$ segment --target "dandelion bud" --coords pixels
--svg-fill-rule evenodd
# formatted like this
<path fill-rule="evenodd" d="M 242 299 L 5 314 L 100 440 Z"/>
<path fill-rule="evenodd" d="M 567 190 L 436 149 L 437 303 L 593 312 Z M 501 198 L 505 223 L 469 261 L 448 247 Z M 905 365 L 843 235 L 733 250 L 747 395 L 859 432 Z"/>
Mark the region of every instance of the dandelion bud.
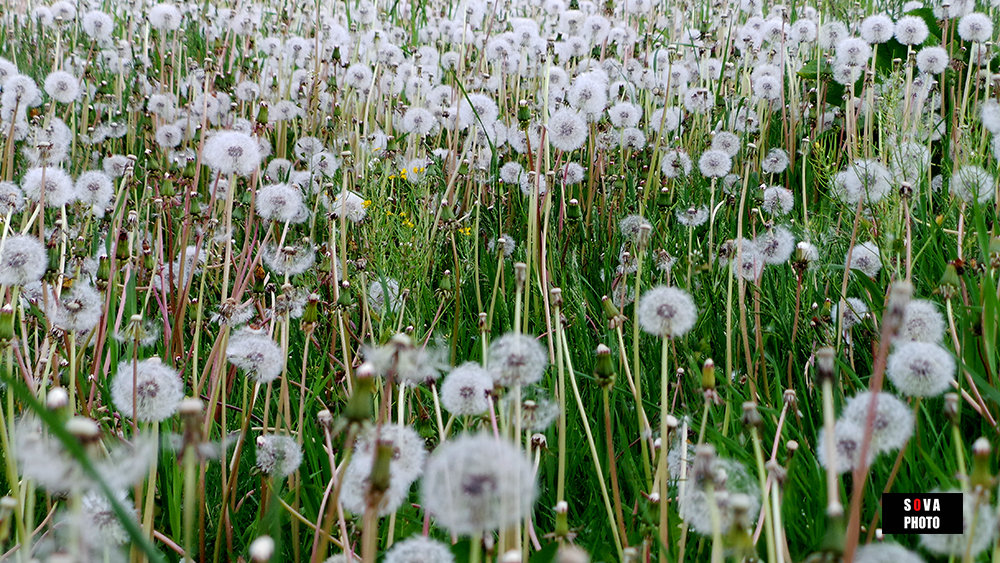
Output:
<path fill-rule="evenodd" d="M 714 446 L 710 444 L 700 444 L 695 449 L 695 453 L 692 465 L 692 479 L 696 482 L 702 482 L 715 477 L 713 470 L 713 464 L 716 454 Z"/>
<path fill-rule="evenodd" d="M 82 443 L 88 443 L 96 441 L 100 436 L 100 429 L 96 422 L 88 418 L 78 416 L 74 416 L 67 421 L 65 429 Z"/>
<path fill-rule="evenodd" d="M 762 424 L 762 418 L 759 413 L 756 403 L 751 401 L 743 402 L 743 412 L 742 421 L 745 426 L 757 428 Z"/>
<path fill-rule="evenodd" d="M 605 316 L 609 323 L 609 328 L 616 328 L 622 326 L 627 318 L 621 313 L 610 298 L 606 295 L 602 297 L 602 305 Z"/>
<path fill-rule="evenodd" d="M 354 304 L 351 290 L 351 286 L 349 282 L 345 280 L 346 281 L 341 282 L 341 286 L 337 302 L 340 307 L 348 307 Z"/>
<path fill-rule="evenodd" d="M 901 324 L 906 310 L 906 306 L 910 300 L 913 291 L 913 287 L 909 282 L 903 281 L 899 281 L 892 284 L 890 291 L 889 300 L 887 308 L 883 316 L 883 329 L 890 335 L 894 335 L 898 333 Z"/>
<path fill-rule="evenodd" d="M 783 400 L 785 404 L 789 405 L 789 408 L 795 409 L 797 405 L 797 396 L 795 390 L 791 389 L 786 389 L 783 394 Z"/>
<path fill-rule="evenodd" d="M 822 347 L 816 353 L 816 364 L 818 376 L 818 380 L 821 382 L 829 380 L 832 381 L 834 377 L 835 367 L 835 350 L 831 347 Z"/>
<path fill-rule="evenodd" d="M 666 187 L 662 187 L 657 195 L 656 201 L 658 205 L 662 207 L 666 207 L 670 205 L 670 190 Z"/>
<path fill-rule="evenodd" d="M 450 292 L 454 287 L 452 283 L 452 274 L 449 270 L 445 270 L 443 273 L 441 278 L 438 283 L 438 287 L 441 291 Z"/>
<path fill-rule="evenodd" d="M 957 424 L 959 419 L 959 395 L 955 393 L 948 393 L 944 395 L 944 414 L 952 424 Z"/>
<path fill-rule="evenodd" d="M 526 283 L 527 269 L 527 265 L 522 262 L 518 262 L 514 264 L 515 276 L 515 282 L 516 286 L 519 290 L 523 290 L 524 284 Z"/>
<path fill-rule="evenodd" d="M 274 552 L 275 546 L 275 541 L 269 536 L 265 535 L 257 538 L 251 543 L 248 549 L 251 561 L 258 562 L 265 562 L 270 560 Z"/>
<path fill-rule="evenodd" d="M 13 497 L 9 496 L 0 497 L 0 543 L 5 543 L 9 537 L 10 529 L 10 525 L 14 511 L 17 508 L 18 504 L 17 500 Z"/>
<path fill-rule="evenodd" d="M 582 210 L 579 201 L 573 197 L 567 204 L 566 215 L 568 219 L 575 220 L 579 220 L 582 216 Z"/>
<path fill-rule="evenodd" d="M 328 429 L 331 427 L 333 420 L 333 416 L 331 412 L 327 409 L 322 409 L 317 415 L 317 421 L 320 425 L 326 429 Z"/>
<path fill-rule="evenodd" d="M 786 448 L 788 452 L 790 458 L 796 452 L 799 447 L 798 441 L 794 440 L 789 440 L 786 444 Z"/>
<path fill-rule="evenodd" d="M 640 251 L 644 250 L 649 242 L 652 226 L 648 223 L 644 223 L 639 226 L 638 232 L 637 245 Z"/>
<path fill-rule="evenodd" d="M 353 392 L 349 399 L 344 411 L 345 418 L 352 423 L 362 423 L 370 420 L 373 414 L 372 395 L 374 388 L 374 367 L 369 361 L 360 365 L 354 374 L 356 379 Z"/>
<path fill-rule="evenodd" d="M 178 413 L 186 419 L 189 418 L 195 418 L 201 415 L 203 411 L 203 402 L 197 398 L 187 398 L 178 403 Z"/>
<path fill-rule="evenodd" d="M 376 455 L 375 462 L 370 477 L 371 494 L 381 495 L 389 489 L 391 476 L 390 467 L 390 463 L 393 457 L 394 449 L 392 444 L 387 442 L 379 442 L 376 448 Z"/>
<path fill-rule="evenodd" d="M 302 326 L 314 326 L 318 321 L 318 313 L 319 295 L 315 293 L 311 293 L 308 297 L 305 309 L 303 313 L 302 322 Z"/>
<path fill-rule="evenodd" d="M 590 563 L 590 557 L 588 553 L 580 547 L 571 544 L 562 546 L 558 549 L 555 560 L 555 563 Z"/>
<path fill-rule="evenodd" d="M 555 287 L 550 290 L 550 300 L 553 307 L 561 308 L 563 304 L 562 293 L 561 288 Z"/>
<path fill-rule="evenodd" d="M 566 501 L 558 501 L 555 507 L 554 511 L 556 515 L 555 532 L 555 536 L 558 538 L 564 538 L 569 534 L 568 517 L 568 505 Z"/>
<path fill-rule="evenodd" d="M 960 286 L 960 281 L 957 269 L 954 263 L 949 263 L 946 268 L 939 282 L 937 292 L 946 299 L 952 299 L 957 293 Z"/>
<path fill-rule="evenodd" d="M 672 415 L 667 415 L 666 420 L 666 425 L 668 429 L 676 429 L 679 425 L 679 420 Z"/>
<path fill-rule="evenodd" d="M 62 387 L 53 387 L 48 393 L 46 397 L 46 407 L 50 410 L 59 410 L 65 408 L 69 402 L 69 397 L 67 391 Z"/>
<path fill-rule="evenodd" d="M 517 117 L 522 127 L 526 127 L 529 121 L 531 116 L 530 108 L 526 100 L 520 100 L 518 104 L 518 108 Z"/>
<path fill-rule="evenodd" d="M 732 496 L 729 501 L 729 506 L 732 512 L 732 525 L 727 543 L 731 554 L 735 560 L 755 559 L 756 553 L 750 531 L 754 515 L 750 513 L 754 504 L 748 495 L 740 493 Z"/>
<path fill-rule="evenodd" d="M 14 312 L 13 307 L 9 304 L 5 304 L 0 310 L 0 345 L 4 345 L 14 338 Z"/>
<path fill-rule="evenodd" d="M 110 259 L 106 256 L 101 256 L 99 259 L 97 274 L 96 274 L 98 282 L 107 282 L 110 278 Z"/>
<path fill-rule="evenodd" d="M 709 358 L 703 363 L 701 384 L 703 390 L 714 390 L 716 385 L 714 361 L 710 358 Z"/>
<path fill-rule="evenodd" d="M 992 448 L 988 439 L 984 437 L 980 437 L 973 443 L 972 450 L 974 458 L 972 472 L 970 476 L 970 481 L 974 489 L 980 487 L 987 490 L 992 488 L 995 479 L 990 470 L 990 457 L 992 452 Z"/>
<path fill-rule="evenodd" d="M 548 439 L 544 436 L 546 435 L 541 433 L 536 433 L 531 435 L 531 448 L 538 450 L 543 450 L 549 447 Z"/>
<path fill-rule="evenodd" d="M 595 380 L 600 387 L 604 388 L 608 388 L 614 385 L 616 373 L 614 363 L 611 357 L 611 350 L 605 344 L 599 344 L 596 350 L 597 360 L 594 370 L 594 374 Z"/>

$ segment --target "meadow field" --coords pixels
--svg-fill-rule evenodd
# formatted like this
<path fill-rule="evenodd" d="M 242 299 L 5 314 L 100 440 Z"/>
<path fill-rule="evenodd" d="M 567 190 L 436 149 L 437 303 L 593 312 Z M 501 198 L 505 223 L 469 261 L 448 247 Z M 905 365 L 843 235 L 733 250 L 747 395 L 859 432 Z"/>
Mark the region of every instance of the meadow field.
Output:
<path fill-rule="evenodd" d="M 1000 514 L 997 507 L 1000 398 L 1000 170 L 1000 1 L 530 0 L 57 0 L 5 0 L 0 12 L 0 560 L 18 562 L 309 561 L 319 563 L 712 562 L 1000 563 Z M 882 534 L 883 493 L 961 492 L 961 508 L 944 515 L 962 534 Z"/>

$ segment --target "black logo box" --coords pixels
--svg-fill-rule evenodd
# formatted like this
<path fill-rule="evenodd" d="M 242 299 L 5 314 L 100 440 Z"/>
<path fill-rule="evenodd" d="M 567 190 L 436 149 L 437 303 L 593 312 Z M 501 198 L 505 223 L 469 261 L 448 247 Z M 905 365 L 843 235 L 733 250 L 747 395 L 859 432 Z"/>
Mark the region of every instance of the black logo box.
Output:
<path fill-rule="evenodd" d="M 960 534 L 964 532 L 963 519 L 963 493 L 883 493 L 882 498 L 882 534 Z"/>

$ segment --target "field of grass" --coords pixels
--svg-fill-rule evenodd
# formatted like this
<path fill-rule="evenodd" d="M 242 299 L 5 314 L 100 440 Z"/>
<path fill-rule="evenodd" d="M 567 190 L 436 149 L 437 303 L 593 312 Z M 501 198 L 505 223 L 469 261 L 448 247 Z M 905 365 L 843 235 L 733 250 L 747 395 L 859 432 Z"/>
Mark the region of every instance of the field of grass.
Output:
<path fill-rule="evenodd" d="M 1000 73 L 997 0 L 775 4 L 759 0 L 594 2 L 582 0 L 348 0 L 158 3 L 142 0 L 61 0 L 52 4 L 4 2 L 0 17 L 0 559 L 13 561 L 644 562 L 712 561 L 1000 562 L 997 497 L 1000 297 Z M 880 535 L 881 493 L 963 492 L 964 535 Z"/>

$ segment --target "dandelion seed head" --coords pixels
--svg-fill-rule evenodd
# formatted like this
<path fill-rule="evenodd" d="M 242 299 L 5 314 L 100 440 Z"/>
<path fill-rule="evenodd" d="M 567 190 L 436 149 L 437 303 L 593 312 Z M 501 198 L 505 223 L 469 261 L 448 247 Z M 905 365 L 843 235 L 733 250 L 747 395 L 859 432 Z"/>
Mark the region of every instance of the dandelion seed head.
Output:
<path fill-rule="evenodd" d="M 80 87 L 78 79 L 67 71 L 54 71 L 47 75 L 44 84 L 44 89 L 46 93 L 59 103 L 68 104 L 76 100 L 80 94 Z"/>
<path fill-rule="evenodd" d="M 729 154 L 721 150 L 710 149 L 704 152 L 699 159 L 699 169 L 702 175 L 707 177 L 716 178 L 722 177 L 729 173 L 732 163 Z"/>
<path fill-rule="evenodd" d="M 949 388 L 956 370 L 956 363 L 951 354 L 937 343 L 913 341 L 900 344 L 889 356 L 885 372 L 893 384 L 903 395 L 923 397 L 931 397 L 939 395 Z"/>
<path fill-rule="evenodd" d="M 816 449 L 817 459 L 822 467 L 833 467 L 837 474 L 842 474 L 856 468 L 860 460 L 861 441 L 863 440 L 864 430 L 860 426 L 849 420 L 841 418 L 837 421 L 834 428 L 834 443 L 835 459 L 831 461 L 827 457 L 826 433 L 824 428 L 820 428 L 816 442 Z M 874 457 L 874 449 L 869 448 L 866 465 L 870 465 Z"/>
<path fill-rule="evenodd" d="M 160 358 L 154 357 L 133 364 L 133 360 L 125 360 L 119 363 L 111 385 L 111 397 L 114 404 L 123 416 L 142 422 L 159 422 L 173 416 L 184 395 L 184 385 L 179 373 L 161 362 Z M 133 393 L 135 400 L 133 404 Z"/>
<path fill-rule="evenodd" d="M 285 477 L 295 472 L 302 462 L 302 449 L 292 436 L 272 434 L 259 435 L 256 440 L 256 465 L 263 473 L 279 477 Z"/>
<path fill-rule="evenodd" d="M 843 313 L 842 324 L 844 331 L 849 330 L 863 322 L 869 316 L 869 310 L 867 304 L 861 299 L 854 297 L 849 297 L 839 303 L 843 308 Z M 834 323 L 836 323 L 841 307 L 835 304 L 831 308 L 831 317 Z"/>
<path fill-rule="evenodd" d="M 939 343 L 944 336 L 945 322 L 936 305 L 932 301 L 914 299 L 908 302 L 904 311 L 903 319 L 897 337 L 898 341 L 913 341 L 933 343 Z"/>
<path fill-rule="evenodd" d="M 487 411 L 489 407 L 487 396 L 493 390 L 493 378 L 487 370 L 475 362 L 467 362 L 456 367 L 445 377 L 441 387 L 440 397 L 442 406 L 450 413 L 457 416 L 465 415 L 472 416 L 481 415 Z"/>
<path fill-rule="evenodd" d="M 993 32 L 993 23 L 988 15 L 982 13 L 974 12 L 962 16 L 959 22 L 958 29 L 959 36 L 965 41 L 983 43 L 991 40 Z"/>
<path fill-rule="evenodd" d="M 399 282 L 392 278 L 380 278 L 372 281 L 368 288 L 368 304 L 375 312 L 381 314 L 385 312 L 387 307 L 389 311 L 396 311 L 402 302 Z"/>
<path fill-rule="evenodd" d="M 754 245 L 757 250 L 765 262 L 769 264 L 782 264 L 788 261 L 795 249 L 795 237 L 787 227 L 777 226 L 762 233 L 755 238 Z"/>
<path fill-rule="evenodd" d="M 264 384 L 272 381 L 282 374 L 285 364 L 285 358 L 279 346 L 262 330 L 256 330 L 249 328 L 242 328 L 231 335 L 226 350 L 226 357 L 231 364 L 242 370 L 257 382 Z"/>
<path fill-rule="evenodd" d="M 792 209 L 794 205 L 794 195 L 791 190 L 780 186 L 771 186 L 763 190 L 763 201 L 761 208 L 770 215 L 779 216 L 787 215 Z"/>
<path fill-rule="evenodd" d="M 539 342 L 532 337 L 521 333 L 509 332 L 491 342 L 487 355 L 489 370 L 496 384 L 509 387 L 530 385 L 540 380 L 546 369 L 548 360 L 548 354 Z"/>
<path fill-rule="evenodd" d="M 921 49 L 917 54 L 916 60 L 918 69 L 922 72 L 930 74 L 940 74 L 948 67 L 950 60 L 948 53 L 944 48 L 936 46 L 929 46 Z"/>
<path fill-rule="evenodd" d="M 455 559 L 449 548 L 444 544 L 436 540 L 420 535 L 416 535 L 407 539 L 394 543 L 392 547 L 385 555 L 384 563 L 453 563 Z"/>
<path fill-rule="evenodd" d="M 685 291 L 675 287 L 657 286 L 643 293 L 638 304 L 637 314 L 640 326 L 645 332 L 661 338 L 677 338 L 684 335 L 693 328 L 698 316 L 697 308 L 691 295 Z"/>
<path fill-rule="evenodd" d="M 10 235 L 0 245 L 0 285 L 7 286 L 21 286 L 40 280 L 48 266 L 48 256 L 44 244 L 34 237 L 29 235 Z"/>
<path fill-rule="evenodd" d="M 299 216 L 303 209 L 303 197 L 299 189 L 286 183 L 279 183 L 265 186 L 258 191 L 255 201 L 255 206 L 258 213 L 263 219 L 283 222 L 292 222 Z"/>
<path fill-rule="evenodd" d="M 920 534 L 919 543 L 923 549 L 935 555 L 957 557 L 963 557 L 968 553 L 974 558 L 990 546 L 997 532 L 997 518 L 996 511 L 988 501 L 980 499 L 977 492 L 962 494 L 963 510 L 963 534 Z M 960 492 L 958 491 L 943 491 L 947 492 Z"/>
<path fill-rule="evenodd" d="M 964 165 L 957 169 L 952 175 L 949 186 L 952 194 L 956 197 L 968 203 L 976 202 L 983 204 L 993 199 L 994 193 L 994 176 L 982 168 L 974 165 Z"/>
<path fill-rule="evenodd" d="M 60 207 L 72 202 L 75 195 L 74 184 L 71 178 L 61 167 L 33 167 L 23 175 L 20 186 L 23 191 L 24 196 L 30 200 L 38 202 L 44 198 L 44 202 L 47 207 Z"/>
<path fill-rule="evenodd" d="M 219 131 L 210 135 L 204 144 L 203 151 L 204 162 L 219 174 L 226 176 L 233 174 L 240 176 L 248 176 L 257 170 L 261 160 L 261 155 L 258 143 L 254 138 L 245 133 L 234 131 Z"/>
<path fill-rule="evenodd" d="M 901 17 L 896 23 L 895 30 L 895 37 L 901 44 L 908 45 L 920 45 L 926 40 L 929 34 L 929 30 L 926 23 L 921 17 L 909 15 Z"/>
<path fill-rule="evenodd" d="M 903 402 L 890 393 L 880 392 L 877 396 L 875 416 L 872 426 L 872 432 L 870 446 L 877 453 L 893 451 L 902 448 L 912 435 L 915 421 L 911 409 Z M 859 393 L 848 399 L 841 416 L 860 427 L 864 428 L 867 424 L 868 411 L 871 404 L 873 395 L 868 391 Z"/>
<path fill-rule="evenodd" d="M 537 495 L 533 464 L 518 447 L 504 440 L 485 434 L 461 436 L 440 445 L 430 458 L 422 485 L 421 497 L 424 508 L 433 516 L 438 524 L 457 535 L 474 535 L 486 531 L 501 530 L 519 523 L 531 510 Z"/>
<path fill-rule="evenodd" d="M 588 132 L 586 122 L 580 114 L 573 110 L 564 108 L 551 115 L 548 124 L 548 139 L 552 146 L 559 150 L 569 152 L 581 147 L 586 139 Z"/>
<path fill-rule="evenodd" d="M 885 542 L 887 543 L 873 543 L 861 546 L 856 550 L 854 559 L 856 563 L 924 563 L 924 559 L 920 555 L 901 546 L 895 543 Z"/>
<path fill-rule="evenodd" d="M 871 278 L 876 278 L 882 267 L 881 254 L 876 244 L 871 241 L 866 241 L 853 247 L 848 265 L 849 269 L 856 270 Z"/>
<path fill-rule="evenodd" d="M 875 14 L 867 17 L 862 20 L 860 31 L 862 39 L 870 44 L 875 44 L 888 42 L 893 37 L 895 30 L 895 24 L 890 17 L 884 14 Z"/>

